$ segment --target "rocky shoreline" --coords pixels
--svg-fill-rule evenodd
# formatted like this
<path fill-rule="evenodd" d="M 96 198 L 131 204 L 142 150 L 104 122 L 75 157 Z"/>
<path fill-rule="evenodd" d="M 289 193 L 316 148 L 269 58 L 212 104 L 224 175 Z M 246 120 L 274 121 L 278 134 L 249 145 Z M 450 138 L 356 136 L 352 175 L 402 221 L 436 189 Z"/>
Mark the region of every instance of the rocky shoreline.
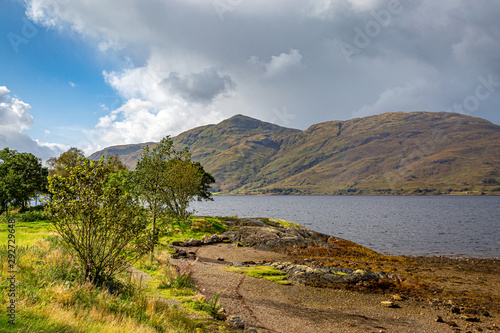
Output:
<path fill-rule="evenodd" d="M 195 258 L 206 245 L 208 252 L 216 251 L 216 247 L 224 247 L 226 252 L 218 254 L 215 260 L 224 265 L 241 267 L 262 266 L 270 266 L 283 272 L 293 284 L 316 288 L 353 291 L 376 295 L 397 294 L 397 300 L 409 299 L 420 304 L 422 308 L 430 308 L 437 313 L 434 319 L 438 323 L 449 323 L 450 328 L 458 330 L 452 323 L 463 322 L 473 332 L 500 330 L 497 326 L 496 319 L 500 313 L 500 261 L 495 259 L 455 259 L 439 257 L 397 257 L 385 256 L 352 242 L 332 236 L 319 233 L 291 222 L 262 218 L 228 218 L 224 223 L 231 228 L 222 234 L 207 236 L 201 240 L 187 240 L 171 244 L 176 250 L 174 258 Z M 228 251 L 247 248 L 279 254 L 276 259 L 266 256 L 260 260 L 227 260 Z M 399 307 L 392 297 L 380 303 L 387 307 Z M 287 255 L 288 260 L 281 260 Z"/>

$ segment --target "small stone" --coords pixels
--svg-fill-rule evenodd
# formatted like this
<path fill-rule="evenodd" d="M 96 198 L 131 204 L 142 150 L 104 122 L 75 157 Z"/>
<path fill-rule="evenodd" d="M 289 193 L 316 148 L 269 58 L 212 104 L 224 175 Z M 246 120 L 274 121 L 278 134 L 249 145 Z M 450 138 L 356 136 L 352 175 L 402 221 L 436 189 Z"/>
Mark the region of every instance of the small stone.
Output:
<path fill-rule="evenodd" d="M 381 304 L 382 305 L 386 307 L 393 308 L 398 308 L 399 306 L 395 303 L 391 301 L 382 301 Z"/>
<path fill-rule="evenodd" d="M 442 300 L 438 298 L 434 299 L 431 299 L 429 302 L 429 304 L 436 307 L 443 302 L 442 301 Z"/>
<path fill-rule="evenodd" d="M 456 314 L 460 314 L 460 308 L 454 305 L 452 305 L 451 308 L 451 312 Z"/>
<path fill-rule="evenodd" d="M 482 309 L 478 311 L 478 314 L 483 315 L 481 316 L 489 317 L 490 315 L 488 311 L 484 309 Z"/>
<path fill-rule="evenodd" d="M 436 317 L 435 321 L 440 323 L 444 323 L 444 321 L 442 317 L 443 316 L 437 316 L 437 319 Z"/>
<path fill-rule="evenodd" d="M 456 322 L 452 321 L 449 321 L 445 323 L 447 324 L 451 327 L 458 327 L 458 324 Z"/>
<path fill-rule="evenodd" d="M 217 260 L 220 261 L 224 261 L 225 259 L 221 257 L 217 257 Z"/>
<path fill-rule="evenodd" d="M 463 314 L 472 315 L 476 315 L 480 312 L 479 311 L 473 308 L 467 307 L 466 307 L 461 311 Z"/>
<path fill-rule="evenodd" d="M 400 295 L 392 295 L 392 299 L 396 301 L 402 301 L 406 299 Z"/>
<path fill-rule="evenodd" d="M 202 241 L 198 239 L 194 239 L 192 238 L 190 239 L 186 242 L 185 243 L 186 246 L 198 246 L 202 244 Z"/>
<path fill-rule="evenodd" d="M 479 322 L 480 320 L 479 318 L 471 316 L 465 315 L 461 315 L 460 319 L 470 322 Z"/>
<path fill-rule="evenodd" d="M 245 319 L 244 321 L 241 317 L 235 316 L 230 316 L 227 322 L 228 324 L 237 328 L 244 329 L 245 327 Z"/>
<path fill-rule="evenodd" d="M 352 272 L 354 273 L 351 274 L 358 274 L 363 275 L 367 273 L 365 270 L 361 269 L 358 269 Z"/>

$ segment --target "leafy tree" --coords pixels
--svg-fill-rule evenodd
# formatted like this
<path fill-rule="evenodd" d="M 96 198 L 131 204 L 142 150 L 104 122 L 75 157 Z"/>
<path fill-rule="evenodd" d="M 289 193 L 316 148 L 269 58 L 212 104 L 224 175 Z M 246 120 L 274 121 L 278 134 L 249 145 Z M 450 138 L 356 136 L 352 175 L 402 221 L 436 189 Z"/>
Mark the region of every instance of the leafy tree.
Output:
<path fill-rule="evenodd" d="M 10 204 L 21 206 L 21 210 L 25 209 L 27 203 L 34 197 L 41 193 L 46 192 L 47 178 L 48 173 L 47 169 L 42 166 L 41 160 L 37 158 L 31 153 L 18 153 L 17 151 L 4 148 L 0 153 L 0 213 L 7 211 Z"/>
<path fill-rule="evenodd" d="M 49 171 L 50 175 L 58 175 L 66 178 L 69 174 L 69 169 L 75 167 L 79 162 L 79 157 L 84 158 L 84 152 L 76 147 L 72 147 L 67 151 L 63 153 L 57 158 L 54 157 L 47 160 L 47 164 L 49 167 Z"/>
<path fill-rule="evenodd" d="M 115 170 L 127 170 L 127 168 L 123 163 L 118 154 L 115 154 L 104 157 L 104 161 L 106 162 Z"/>
<path fill-rule="evenodd" d="M 151 148 L 147 145 L 143 150 L 142 157 L 137 163 L 134 174 L 137 192 L 141 201 L 145 203 L 152 215 L 151 238 L 151 254 L 158 239 L 158 227 L 161 229 L 165 227 L 164 223 L 158 225 L 158 220 L 165 221 L 163 218 L 168 214 L 175 217 L 185 218 L 190 215 L 187 209 L 189 204 L 196 196 L 200 199 L 210 200 L 211 196 L 208 190 L 214 179 L 210 174 L 206 173 L 200 164 L 191 161 L 191 156 L 187 148 L 180 150 L 174 149 L 172 140 L 167 136 Z"/>
<path fill-rule="evenodd" d="M 133 195 L 133 185 L 130 179 L 128 171 L 115 171 L 111 162 L 93 161 L 80 157 L 75 166 L 66 169 L 68 176 L 64 177 L 57 175 L 49 176 L 49 183 L 50 199 L 47 204 L 49 211 L 53 215 L 55 228 L 67 245 L 74 250 L 87 278 L 100 286 L 127 267 L 129 263 L 139 258 L 147 249 L 145 245 L 147 222 L 143 215 L 143 210 Z"/>
<path fill-rule="evenodd" d="M 212 194 L 210 191 L 211 185 L 215 183 L 215 179 L 210 173 L 206 172 L 200 162 L 195 162 L 194 164 L 198 169 L 201 175 L 202 175 L 198 193 L 197 194 L 197 200 L 200 201 L 205 200 L 209 201 L 213 201 Z"/>
<path fill-rule="evenodd" d="M 189 203 L 196 198 L 200 201 L 203 200 L 213 200 L 210 192 L 208 191 L 211 183 L 215 182 L 213 176 L 205 171 L 199 162 L 193 162 L 189 159 L 174 158 L 168 161 L 168 167 L 169 171 L 167 179 L 168 181 L 164 193 L 165 203 L 168 207 L 168 211 L 175 216 L 184 219 L 193 213 L 188 210 Z"/>

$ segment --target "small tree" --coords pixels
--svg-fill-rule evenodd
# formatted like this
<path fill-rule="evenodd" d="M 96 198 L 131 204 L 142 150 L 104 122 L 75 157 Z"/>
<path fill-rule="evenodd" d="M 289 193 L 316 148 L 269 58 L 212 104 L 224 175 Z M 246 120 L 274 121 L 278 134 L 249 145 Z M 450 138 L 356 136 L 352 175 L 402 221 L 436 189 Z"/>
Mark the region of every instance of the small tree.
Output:
<path fill-rule="evenodd" d="M 21 210 L 25 210 L 26 204 L 40 193 L 46 192 L 48 170 L 42 166 L 41 160 L 37 158 L 31 153 L 18 153 L 17 151 L 4 148 L 0 153 L 0 213 L 7 210 L 10 204 L 21 206 Z"/>
<path fill-rule="evenodd" d="M 158 219 L 162 220 L 167 214 L 179 218 L 185 218 L 189 216 L 187 209 L 190 202 L 196 197 L 207 200 L 211 200 L 211 195 L 208 191 L 210 184 L 214 182 L 214 178 L 208 173 L 203 168 L 198 162 L 192 162 L 190 152 L 186 149 L 178 150 L 174 149 L 172 140 L 167 136 L 151 148 L 147 145 L 143 151 L 142 157 L 137 163 L 134 177 L 138 194 L 141 201 L 145 203 L 152 215 L 151 238 L 150 248 L 152 253 L 157 242 L 159 233 L 157 229 L 162 229 L 166 225 L 157 223 Z"/>
<path fill-rule="evenodd" d="M 142 213 L 143 209 L 135 200 L 132 191 L 132 186 L 127 171 L 116 172 L 110 163 L 106 163 L 102 160 L 95 162 L 81 157 L 75 167 L 69 168 L 67 177 L 56 175 L 49 177 L 49 189 L 51 197 L 48 203 L 48 208 L 55 218 L 53 222 L 56 230 L 68 246 L 74 250 L 79 261 L 84 270 L 85 276 L 95 283 L 101 285 L 108 279 L 112 279 L 114 275 L 122 271 L 132 262 L 140 257 L 146 249 L 144 245 L 147 223 Z"/>
<path fill-rule="evenodd" d="M 58 158 L 53 157 L 47 160 L 47 164 L 49 167 L 49 171 L 50 175 L 58 175 L 66 178 L 69 174 L 69 170 L 74 167 L 79 163 L 79 158 L 84 158 L 84 152 L 76 147 L 72 147 L 67 151 L 61 154 Z"/>
<path fill-rule="evenodd" d="M 176 217 L 183 219 L 187 218 L 193 213 L 187 209 L 189 205 L 196 197 L 199 201 L 204 200 L 213 200 L 209 191 L 210 184 L 214 182 L 214 178 L 210 174 L 205 172 L 203 168 L 199 162 L 193 162 L 189 159 L 182 159 L 176 158 L 170 160 L 168 164 L 168 180 L 163 195 L 169 212 Z"/>
<path fill-rule="evenodd" d="M 118 154 L 115 154 L 111 155 L 105 156 L 104 161 L 108 163 L 113 169 L 118 171 L 121 170 L 127 170 L 127 168 L 120 158 Z"/>

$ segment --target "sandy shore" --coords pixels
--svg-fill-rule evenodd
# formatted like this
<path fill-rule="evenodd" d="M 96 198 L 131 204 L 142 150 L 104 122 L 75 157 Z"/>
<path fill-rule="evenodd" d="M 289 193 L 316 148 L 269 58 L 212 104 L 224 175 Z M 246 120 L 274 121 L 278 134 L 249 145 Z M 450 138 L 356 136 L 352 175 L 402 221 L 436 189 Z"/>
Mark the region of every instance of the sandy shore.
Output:
<path fill-rule="evenodd" d="M 282 254 L 229 244 L 214 244 L 197 247 L 183 248 L 187 251 L 195 252 L 199 259 L 195 266 L 193 278 L 210 295 L 221 292 L 221 303 L 229 316 L 238 316 L 245 320 L 247 330 L 254 328 L 258 332 L 281 332 L 285 333 L 300 332 L 489 332 L 500 331 L 499 313 L 500 307 L 500 262 L 496 260 L 458 259 L 417 257 L 382 260 L 320 258 Z M 297 284 L 285 285 L 226 271 L 226 264 L 253 261 L 258 262 L 264 260 L 269 261 L 306 263 L 310 265 L 349 267 L 396 273 L 407 281 L 396 289 L 384 290 L 315 288 Z M 385 307 L 380 302 L 392 300 L 399 307 L 393 308 Z M 182 264 L 185 259 L 176 259 L 173 263 Z M 394 295 L 402 296 L 403 299 L 394 300 Z"/>

